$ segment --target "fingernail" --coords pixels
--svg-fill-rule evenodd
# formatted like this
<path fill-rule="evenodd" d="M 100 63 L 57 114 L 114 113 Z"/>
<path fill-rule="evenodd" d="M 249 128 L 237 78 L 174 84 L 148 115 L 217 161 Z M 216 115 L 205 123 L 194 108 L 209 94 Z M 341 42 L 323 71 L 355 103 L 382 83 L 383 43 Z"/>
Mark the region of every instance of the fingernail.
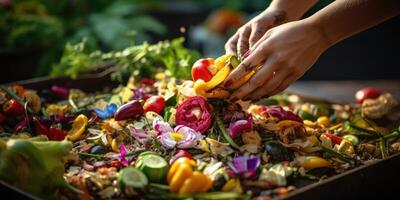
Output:
<path fill-rule="evenodd" d="M 233 81 L 234 80 L 229 79 L 231 80 L 227 80 L 224 84 L 225 89 L 226 88 L 232 85 Z"/>
<path fill-rule="evenodd" d="M 252 52 L 253 51 L 249 50 L 244 53 L 243 58 L 245 58 L 249 56 Z"/>

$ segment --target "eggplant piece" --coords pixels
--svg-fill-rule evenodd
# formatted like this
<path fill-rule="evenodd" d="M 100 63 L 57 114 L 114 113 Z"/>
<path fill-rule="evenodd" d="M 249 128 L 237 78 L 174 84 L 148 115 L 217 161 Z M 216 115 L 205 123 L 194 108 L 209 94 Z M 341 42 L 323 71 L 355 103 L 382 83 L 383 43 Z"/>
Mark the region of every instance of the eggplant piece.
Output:
<path fill-rule="evenodd" d="M 292 150 L 289 149 L 285 147 L 277 141 L 272 141 L 265 143 L 265 150 L 270 157 L 270 161 L 273 163 L 292 160 L 294 155 Z"/>

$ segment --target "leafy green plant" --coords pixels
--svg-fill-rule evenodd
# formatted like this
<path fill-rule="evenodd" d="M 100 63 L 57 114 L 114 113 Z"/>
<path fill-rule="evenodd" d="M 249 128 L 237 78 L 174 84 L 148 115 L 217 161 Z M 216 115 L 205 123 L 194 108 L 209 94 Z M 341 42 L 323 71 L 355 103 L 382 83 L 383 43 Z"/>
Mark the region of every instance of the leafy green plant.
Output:
<path fill-rule="evenodd" d="M 170 73 L 178 78 L 190 78 L 190 71 L 193 64 L 200 56 L 198 52 L 188 49 L 183 46 L 184 38 L 178 38 L 171 41 L 162 41 L 152 45 L 145 42 L 140 45 L 134 45 L 119 51 L 113 51 L 106 53 L 100 51 L 88 52 L 85 48 L 85 40 L 75 45 L 67 44 L 64 51 L 63 55 L 59 64 L 53 66 L 51 74 L 53 76 L 65 76 L 75 78 L 80 74 L 83 74 L 89 71 L 95 65 L 99 63 L 109 62 L 115 64 L 115 69 L 111 76 L 113 79 L 121 82 L 131 75 L 138 75 L 142 77 L 149 77 L 157 72 L 167 69 Z"/>

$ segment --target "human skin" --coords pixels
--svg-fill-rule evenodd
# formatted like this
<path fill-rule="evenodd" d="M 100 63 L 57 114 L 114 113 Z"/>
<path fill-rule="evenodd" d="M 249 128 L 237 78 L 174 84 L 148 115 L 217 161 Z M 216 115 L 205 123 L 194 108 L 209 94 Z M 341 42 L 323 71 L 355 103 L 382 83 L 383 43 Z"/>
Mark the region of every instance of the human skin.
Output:
<path fill-rule="evenodd" d="M 230 101 L 235 101 L 239 99 L 248 100 L 257 100 L 261 98 L 274 95 L 282 91 L 299 78 L 313 65 L 322 53 L 335 44 L 349 37 L 384 21 L 399 14 L 400 12 L 400 0 L 337 0 L 313 15 L 305 19 L 291 22 L 280 25 L 268 30 L 250 49 L 246 54 L 247 56 L 239 66 L 235 68 L 225 81 L 223 86 L 227 87 L 237 81 L 252 70 L 257 70 L 253 77 L 231 95 Z"/>
<path fill-rule="evenodd" d="M 225 45 L 225 50 L 229 53 L 234 53 L 241 56 L 253 46 L 269 29 L 281 24 L 292 21 L 300 19 L 309 8 L 315 4 L 319 0 L 275 0 L 271 2 L 268 8 L 241 27 L 228 41 Z"/>

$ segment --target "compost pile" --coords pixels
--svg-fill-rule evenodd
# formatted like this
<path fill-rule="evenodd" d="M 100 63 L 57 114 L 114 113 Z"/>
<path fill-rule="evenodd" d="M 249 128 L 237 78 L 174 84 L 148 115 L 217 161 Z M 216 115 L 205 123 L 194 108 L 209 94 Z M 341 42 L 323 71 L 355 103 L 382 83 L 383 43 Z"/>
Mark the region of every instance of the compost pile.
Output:
<path fill-rule="evenodd" d="M 157 73 L 151 79 L 132 76 L 127 83 L 118 87 L 89 93 L 75 88 L 68 88 L 58 85 L 39 91 L 30 90 L 17 85 L 2 86 L 0 90 L 0 133 L 0 179 L 44 199 L 208 199 L 267 199 L 283 196 L 301 186 L 298 181 L 316 182 L 370 162 L 387 157 L 400 151 L 399 109 L 398 102 L 392 95 L 370 88 L 360 91 L 357 104 L 337 104 L 321 101 L 309 100 L 293 94 L 281 94 L 255 102 L 229 102 L 225 100 L 231 92 L 238 88 L 252 76 L 253 72 L 228 88 L 221 86 L 224 80 L 240 61 L 234 55 L 225 55 L 215 59 L 202 59 L 195 63 L 192 72 L 193 80 L 183 80 L 163 72 Z"/>

